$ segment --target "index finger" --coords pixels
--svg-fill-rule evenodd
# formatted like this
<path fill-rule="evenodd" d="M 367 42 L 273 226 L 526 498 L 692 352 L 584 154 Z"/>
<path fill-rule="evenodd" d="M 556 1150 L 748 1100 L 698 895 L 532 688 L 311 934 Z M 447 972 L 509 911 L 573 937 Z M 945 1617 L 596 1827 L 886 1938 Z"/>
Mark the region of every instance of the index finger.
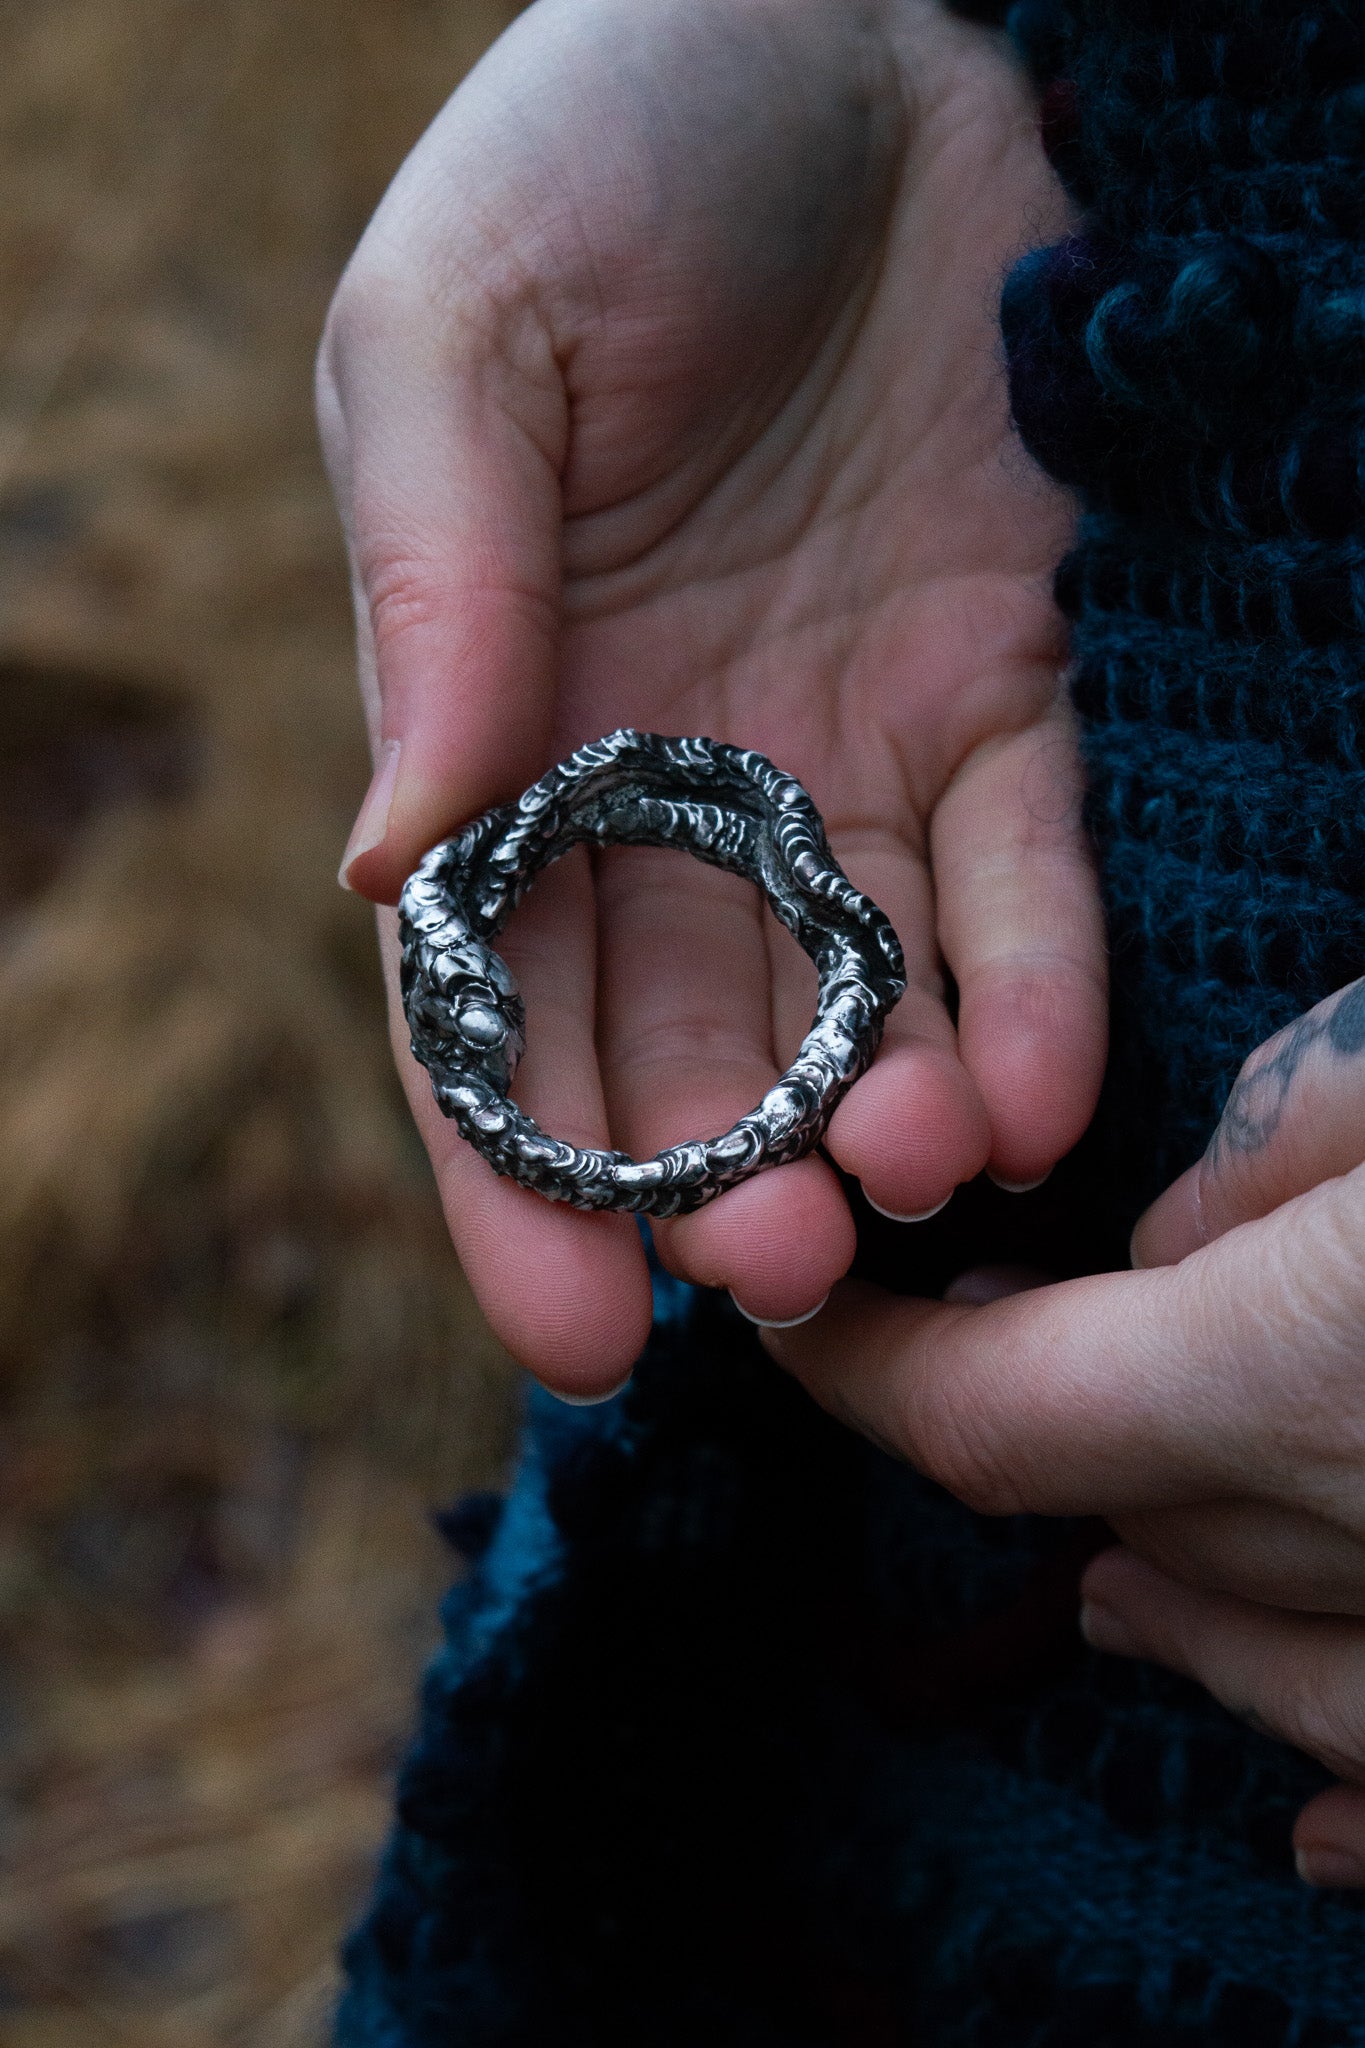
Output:
<path fill-rule="evenodd" d="M 523 331 L 515 343 L 476 292 L 442 315 L 404 272 L 424 277 L 434 260 L 415 245 L 383 259 L 366 253 L 371 231 L 339 288 L 318 360 L 318 411 L 352 568 L 362 686 L 373 749 L 389 771 L 375 781 L 345 857 L 345 884 L 376 901 L 393 902 L 418 859 L 436 840 L 495 801 L 511 799 L 547 765 L 553 727 L 561 586 L 562 511 L 558 468 L 567 431 L 567 399 Z"/>
<path fill-rule="evenodd" d="M 497 1174 L 439 1112 L 427 1073 L 411 1057 L 398 989 L 396 918 L 387 910 L 381 916 L 395 1055 L 415 1119 L 431 1159 L 451 1236 L 471 1286 L 495 1334 L 511 1354 L 556 1393 L 578 1401 L 604 1398 L 624 1380 L 648 1337 L 652 1294 L 635 1219 L 612 1213 L 588 1213 L 553 1202 Z M 575 1142 L 598 1145 L 610 1142 L 592 1049 L 593 974 L 591 881 L 585 858 L 570 856 L 549 870 L 502 945 L 523 987 L 532 1021 L 540 1026 L 518 1079 L 523 1106 Z"/>
<path fill-rule="evenodd" d="M 793 1330 L 763 1332 L 764 1346 L 821 1404 L 895 1456 L 906 1459 L 978 1511 L 990 1514 L 1104 1515 L 1246 1493 L 1257 1421 L 1265 1422 L 1256 1395 L 1259 1360 L 1246 1330 L 1254 1331 L 1259 1305 L 1251 1300 L 1245 1321 L 1216 1285 L 1209 1301 L 1189 1280 L 1188 1267 L 1078 1279 L 975 1307 L 902 1299 L 857 1282 L 839 1288 L 816 1320 Z"/>

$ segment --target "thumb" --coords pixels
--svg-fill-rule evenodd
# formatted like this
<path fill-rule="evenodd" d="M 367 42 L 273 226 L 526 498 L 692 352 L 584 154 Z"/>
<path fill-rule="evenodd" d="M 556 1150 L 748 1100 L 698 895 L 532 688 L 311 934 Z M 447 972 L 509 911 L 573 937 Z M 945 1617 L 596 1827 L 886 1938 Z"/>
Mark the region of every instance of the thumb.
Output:
<path fill-rule="evenodd" d="M 350 552 L 357 613 L 359 655 L 376 772 L 342 860 L 342 882 L 376 901 L 392 902 L 423 853 L 442 836 L 494 802 L 513 798 L 544 768 L 550 747 L 560 590 L 560 466 L 566 429 L 562 386 L 532 327 L 514 347 L 493 316 L 475 318 L 473 307 L 438 310 L 403 284 L 387 289 L 366 270 L 344 280 L 325 333 L 317 374 L 320 428 Z"/>

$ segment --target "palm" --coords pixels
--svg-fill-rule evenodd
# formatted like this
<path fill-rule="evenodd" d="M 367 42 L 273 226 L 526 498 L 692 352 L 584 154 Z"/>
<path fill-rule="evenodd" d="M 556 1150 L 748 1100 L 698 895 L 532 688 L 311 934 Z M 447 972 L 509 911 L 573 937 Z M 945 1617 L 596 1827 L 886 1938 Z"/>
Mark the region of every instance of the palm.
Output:
<path fill-rule="evenodd" d="M 562 496 L 562 591 L 551 591 L 534 546 L 515 567 L 523 654 L 546 676 L 542 748 L 552 757 L 621 723 L 722 737 L 769 752 L 816 795 L 842 863 L 894 918 L 912 971 L 882 1059 L 839 1112 L 830 1145 L 884 1208 L 927 1209 L 989 1160 L 1006 1178 L 1031 1178 L 1073 1139 L 1088 1112 L 1096 1036 L 1093 902 L 1077 861 L 1068 803 L 1071 754 L 1056 712 L 1057 630 L 1045 585 L 1065 535 L 1065 510 L 1010 449 L 992 306 L 1008 258 L 1056 202 L 1018 83 L 997 44 L 918 0 L 835 15 L 821 0 L 791 7 L 781 30 L 762 7 L 723 0 L 652 10 L 646 47 L 623 38 L 624 0 L 560 0 L 579 70 L 565 85 L 557 16 L 528 17 L 485 90 L 537 110 L 538 152 L 517 165 L 522 219 L 553 193 L 552 266 L 560 283 L 547 324 L 559 388 L 536 366 L 524 376 L 518 427 L 553 462 Z M 532 1018 L 524 1089 L 549 1126 L 641 1152 L 722 1125 L 760 1095 L 809 1014 L 808 970 L 732 877 L 635 851 L 560 877 L 513 940 Z M 811 1160 L 750 1185 L 665 1233 L 665 1254 L 695 1277 L 731 1285 L 747 1306 L 774 1316 L 808 1307 L 848 1260 L 850 1224 L 829 1168 Z M 532 1246 L 566 1225 L 589 1258 L 602 1256 L 600 1220 L 553 1216 L 514 1190 L 496 1190 Z M 941 951 L 964 991 L 961 1046 L 941 1001 Z M 538 48 L 561 84 L 550 112 L 536 93 Z M 798 101 L 789 76 L 798 59 L 821 90 Z"/>

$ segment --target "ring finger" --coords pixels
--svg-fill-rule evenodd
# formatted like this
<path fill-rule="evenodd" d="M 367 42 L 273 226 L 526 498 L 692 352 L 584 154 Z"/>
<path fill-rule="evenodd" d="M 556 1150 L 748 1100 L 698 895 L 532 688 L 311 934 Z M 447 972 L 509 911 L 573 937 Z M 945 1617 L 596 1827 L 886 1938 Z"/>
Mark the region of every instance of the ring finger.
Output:
<path fill-rule="evenodd" d="M 906 960 L 907 991 L 888 1019 L 877 1061 L 839 1106 L 830 1127 L 827 1145 L 842 1169 L 858 1178 L 874 1207 L 898 1220 L 912 1221 L 936 1212 L 959 1184 L 982 1170 L 990 1150 L 990 1130 L 981 1096 L 958 1056 L 956 1035 L 946 1007 L 936 941 L 932 886 L 925 862 L 892 833 L 880 831 L 833 833 L 833 851 L 851 881 L 883 909 L 900 937 Z M 811 1022 L 814 973 L 793 938 L 774 921 L 770 930 L 779 1054 L 788 1059 Z"/>

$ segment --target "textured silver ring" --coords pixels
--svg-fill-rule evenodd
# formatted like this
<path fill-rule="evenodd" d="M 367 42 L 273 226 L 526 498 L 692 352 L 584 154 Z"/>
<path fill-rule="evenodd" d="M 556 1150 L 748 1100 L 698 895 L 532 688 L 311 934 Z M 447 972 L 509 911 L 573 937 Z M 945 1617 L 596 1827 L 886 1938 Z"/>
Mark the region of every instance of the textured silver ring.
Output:
<path fill-rule="evenodd" d="M 400 897 L 401 985 L 414 1056 L 429 1069 L 437 1104 L 496 1170 L 553 1199 L 591 1210 L 610 1209 L 666 1217 L 694 1209 L 768 1167 L 801 1158 L 818 1144 L 841 1097 L 874 1058 L 888 1013 L 906 988 L 901 946 L 886 916 L 850 883 L 830 851 L 821 817 L 803 787 L 760 754 L 703 738 L 671 738 L 624 729 L 579 750 L 533 785 L 517 803 L 493 809 L 429 852 Z M 516 983 L 491 944 L 542 869 L 577 844 L 658 846 L 678 849 L 752 880 L 816 965 L 820 991 L 813 1023 L 791 1067 L 752 1110 L 721 1136 L 684 1142 L 641 1162 L 620 1151 L 581 1148 L 550 1137 L 508 1095 L 525 1042 L 525 1012 Z"/>

